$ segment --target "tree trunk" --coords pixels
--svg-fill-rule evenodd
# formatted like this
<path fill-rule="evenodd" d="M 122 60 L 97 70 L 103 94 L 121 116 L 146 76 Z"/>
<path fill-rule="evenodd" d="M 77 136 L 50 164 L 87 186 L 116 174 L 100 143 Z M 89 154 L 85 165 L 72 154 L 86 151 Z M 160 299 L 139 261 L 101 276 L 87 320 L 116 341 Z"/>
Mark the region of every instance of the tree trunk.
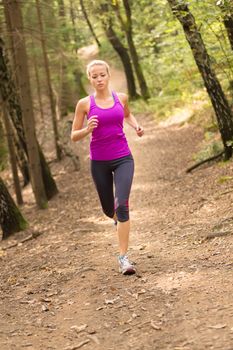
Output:
<path fill-rule="evenodd" d="M 131 11 L 130 5 L 128 0 L 123 0 L 123 3 L 127 20 L 125 22 L 122 17 L 120 13 L 119 7 L 117 1 L 115 6 L 113 6 L 116 11 L 117 14 L 121 24 L 121 26 L 126 36 L 131 58 L 134 66 L 135 71 L 138 81 L 140 88 L 140 89 L 142 96 L 145 100 L 149 98 L 150 96 L 149 92 L 139 60 L 138 54 L 133 40 L 132 24 Z"/>
<path fill-rule="evenodd" d="M 6 239 L 8 237 L 12 234 L 19 231 L 23 230 L 27 228 L 27 223 L 26 221 L 17 207 L 14 202 L 2 179 L 0 177 L 0 223 L 2 230 L 3 234 L 2 239 Z"/>
<path fill-rule="evenodd" d="M 4 0 L 4 6 L 6 6 L 9 14 L 12 30 L 15 54 L 16 54 L 16 72 L 18 79 L 20 91 L 21 104 L 23 119 L 23 123 L 28 152 L 30 175 L 32 187 L 37 206 L 42 209 L 48 205 L 43 182 L 37 141 L 36 142 L 34 115 L 31 95 L 29 74 L 28 67 L 26 50 L 23 29 L 23 24 L 19 0 Z"/>
<path fill-rule="evenodd" d="M 224 24 L 227 31 L 228 36 L 232 51 L 233 49 L 233 14 L 228 14 L 230 15 L 225 15 L 224 18 Z"/>
<path fill-rule="evenodd" d="M 21 108 L 16 91 L 15 85 L 12 79 L 7 58 L 6 52 L 4 52 L 4 43 L 0 36 L 0 80 L 1 82 L 0 87 L 0 91 L 3 101 L 7 104 L 7 108 L 13 124 L 17 133 L 20 144 L 18 148 L 18 154 L 20 153 L 19 149 L 23 149 L 28 159 L 28 153 L 23 126 L 22 116 L 22 112 Z M 40 162 L 42 171 L 42 175 L 45 188 L 46 194 L 48 200 L 58 193 L 58 189 L 49 169 L 48 165 L 45 160 L 43 154 L 38 144 L 40 158 Z M 25 180 L 27 177 L 27 170 L 25 166 L 25 162 L 23 162 L 23 166 L 21 170 L 25 173 Z M 23 157 L 18 157 L 21 159 Z"/>
<path fill-rule="evenodd" d="M 39 74 L 38 67 L 37 59 L 36 58 L 34 40 L 32 36 L 31 35 L 31 39 L 32 53 L 33 51 L 32 57 L 32 61 L 34 69 L 36 82 L 37 94 L 39 105 L 40 114 L 43 125 L 45 125 L 44 114 L 43 107 L 41 90 Z"/>
<path fill-rule="evenodd" d="M 10 35 L 8 35 L 9 49 L 10 55 L 9 55 L 11 63 L 11 66 L 15 68 L 12 71 L 12 76 L 18 91 L 19 83 L 17 80 L 17 75 L 15 74 L 16 70 L 16 65 L 17 67 L 15 56 L 14 48 L 13 35 L 10 34 L 13 32 L 10 19 L 9 12 L 6 6 L 4 4 L 4 13 L 6 24 L 6 28 Z M 6 43 L 5 45 L 7 46 Z"/>
<path fill-rule="evenodd" d="M 223 21 L 225 28 L 227 32 L 228 37 L 231 47 L 232 51 L 233 49 L 233 7 L 232 0 L 228 1 L 220 2 L 218 6 L 219 6 L 222 12 L 223 17 Z"/>
<path fill-rule="evenodd" d="M 176 0 L 167 0 L 174 14 L 181 23 L 195 60 L 202 77 L 216 114 L 217 120 L 223 143 L 225 152 L 225 158 L 229 159 L 232 155 L 233 127 L 233 115 L 230 108 L 221 86 L 211 66 L 211 62 L 204 43 L 200 33 L 195 22 L 195 19 L 184 1 Z"/>
<path fill-rule="evenodd" d="M 59 16 L 63 19 L 65 19 L 65 7 L 64 0 L 57 0 L 58 4 L 59 12 Z"/>
<path fill-rule="evenodd" d="M 78 99 L 80 99 L 86 96 L 87 96 L 87 94 L 86 90 L 82 81 L 82 78 L 83 74 L 77 66 L 75 70 L 73 72 L 74 78 L 76 83 L 76 87 Z"/>
<path fill-rule="evenodd" d="M 2 98 L 0 98 L 3 108 L 3 119 L 7 138 L 8 148 L 9 155 L 12 172 L 13 179 L 15 192 L 16 194 L 17 202 L 18 206 L 23 204 L 23 200 L 21 190 L 17 167 L 16 155 L 13 140 L 13 134 L 11 125 L 9 120 L 7 111 L 5 106 L 5 102 L 2 101 Z"/>
<path fill-rule="evenodd" d="M 43 55 L 45 68 L 47 83 L 49 96 L 51 112 L 52 114 L 52 121 L 54 136 L 54 140 L 55 146 L 56 156 L 58 160 L 61 160 L 61 150 L 59 146 L 59 138 L 57 124 L 56 110 L 54 97 L 51 82 L 49 64 L 46 47 L 46 42 L 43 28 L 43 24 L 42 20 L 41 15 L 39 0 L 36 0 L 36 4 L 38 19 L 39 28 L 41 41 Z"/>
<path fill-rule="evenodd" d="M 136 91 L 136 87 L 134 78 L 133 71 L 129 55 L 127 50 L 123 45 L 120 40 L 117 36 L 112 26 L 111 19 L 107 19 L 103 24 L 106 35 L 108 39 L 112 46 L 119 56 L 122 62 L 124 69 L 126 77 L 129 97 L 131 99 L 137 99 L 139 96 Z M 102 6 L 102 11 L 105 13 L 107 18 L 107 8 Z"/>
<path fill-rule="evenodd" d="M 108 27 L 105 27 L 105 31 L 108 38 L 114 49 L 118 54 L 119 55 L 123 65 L 126 77 L 127 82 L 127 86 L 130 99 L 136 99 L 139 97 L 136 91 L 136 87 L 134 78 L 133 71 L 130 60 L 127 50 L 120 41 L 115 32 L 110 24 Z"/>
<path fill-rule="evenodd" d="M 89 28 L 99 48 L 100 46 L 101 48 L 101 45 L 95 33 L 91 23 L 88 17 L 87 11 L 86 11 L 83 0 L 80 0 L 80 3 L 82 11 L 83 14 Z"/>
<path fill-rule="evenodd" d="M 68 67 L 66 55 L 64 53 L 66 49 L 66 44 L 71 41 L 70 38 L 69 32 L 66 30 L 67 28 L 65 9 L 65 5 L 63 0 L 58 0 L 59 11 L 59 19 L 60 27 L 62 27 L 62 42 L 60 46 L 61 47 L 60 54 L 60 82 L 58 98 L 59 119 L 60 119 L 65 116 L 69 113 L 69 109 L 71 105 L 70 97 L 72 96 L 72 91 L 71 93 L 70 85 L 68 80 L 67 67 Z"/>
<path fill-rule="evenodd" d="M 73 32 L 73 36 L 75 44 L 75 51 L 77 55 L 78 49 L 78 38 L 79 40 L 76 27 L 75 18 L 76 18 L 73 4 L 73 0 L 71 0 L 69 1 L 70 7 L 69 5 L 70 9 L 70 17 L 72 24 Z"/>
<path fill-rule="evenodd" d="M 18 138 L 17 132 L 15 129 L 15 132 L 13 132 L 13 140 L 16 152 L 16 158 L 17 164 L 20 170 L 23 177 L 23 187 L 27 186 L 30 181 L 30 177 L 28 163 L 27 159 L 25 155 L 27 153 L 25 153 L 21 144 Z M 8 113 L 9 115 L 9 111 L 8 109 Z M 11 130 L 13 131 L 13 129 Z"/>

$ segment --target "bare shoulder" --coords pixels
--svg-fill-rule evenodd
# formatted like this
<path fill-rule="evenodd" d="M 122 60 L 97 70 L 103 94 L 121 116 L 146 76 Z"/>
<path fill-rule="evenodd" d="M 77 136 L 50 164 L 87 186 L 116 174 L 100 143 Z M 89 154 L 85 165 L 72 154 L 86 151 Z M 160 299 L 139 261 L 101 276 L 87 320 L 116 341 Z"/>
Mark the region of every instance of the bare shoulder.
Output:
<path fill-rule="evenodd" d="M 78 109 L 83 111 L 87 113 L 89 111 L 90 105 L 90 98 L 91 97 L 87 96 L 83 98 L 78 101 L 76 109 L 77 107 Z"/>
<path fill-rule="evenodd" d="M 117 91 L 117 95 L 119 99 L 123 106 L 127 105 L 128 101 L 128 95 L 124 93 L 118 92 Z"/>

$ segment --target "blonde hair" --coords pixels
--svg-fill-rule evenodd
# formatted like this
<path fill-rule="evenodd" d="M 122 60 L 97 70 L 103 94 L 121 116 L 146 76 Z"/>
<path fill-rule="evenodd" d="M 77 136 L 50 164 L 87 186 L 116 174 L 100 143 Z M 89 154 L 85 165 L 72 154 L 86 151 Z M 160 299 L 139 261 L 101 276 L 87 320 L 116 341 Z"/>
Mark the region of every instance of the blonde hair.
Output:
<path fill-rule="evenodd" d="M 89 79 L 90 75 L 90 70 L 93 66 L 98 65 L 100 65 L 105 66 L 107 71 L 108 75 L 110 75 L 110 68 L 108 64 L 106 64 L 108 63 L 102 60 L 94 60 L 90 62 L 89 62 L 86 68 L 86 72 Z"/>

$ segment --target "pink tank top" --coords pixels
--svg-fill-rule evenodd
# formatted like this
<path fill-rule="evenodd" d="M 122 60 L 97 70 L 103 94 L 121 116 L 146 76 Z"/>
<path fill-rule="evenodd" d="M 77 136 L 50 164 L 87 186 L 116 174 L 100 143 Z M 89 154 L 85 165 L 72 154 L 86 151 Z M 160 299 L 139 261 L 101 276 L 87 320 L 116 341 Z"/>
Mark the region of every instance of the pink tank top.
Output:
<path fill-rule="evenodd" d="M 90 147 L 90 158 L 93 160 L 100 160 L 104 161 L 117 159 L 131 154 L 123 129 L 124 112 L 124 108 L 118 98 L 117 94 L 114 92 L 112 92 L 114 103 L 112 107 L 108 108 L 101 108 L 96 105 L 94 95 L 90 96 L 90 109 L 87 118 L 88 120 L 91 116 L 98 115 L 98 127 L 93 130 L 91 138 Z"/>

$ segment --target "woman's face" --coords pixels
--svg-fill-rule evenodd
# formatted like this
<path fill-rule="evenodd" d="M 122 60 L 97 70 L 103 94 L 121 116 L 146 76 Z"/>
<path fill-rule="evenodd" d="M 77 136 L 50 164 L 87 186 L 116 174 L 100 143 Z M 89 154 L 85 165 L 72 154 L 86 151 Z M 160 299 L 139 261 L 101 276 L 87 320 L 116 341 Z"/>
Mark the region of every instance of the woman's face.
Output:
<path fill-rule="evenodd" d="M 92 85 L 96 90 L 104 90 L 107 86 L 108 88 L 109 78 L 109 74 L 108 74 L 106 66 L 102 65 L 95 65 L 90 68 L 89 78 Z"/>

